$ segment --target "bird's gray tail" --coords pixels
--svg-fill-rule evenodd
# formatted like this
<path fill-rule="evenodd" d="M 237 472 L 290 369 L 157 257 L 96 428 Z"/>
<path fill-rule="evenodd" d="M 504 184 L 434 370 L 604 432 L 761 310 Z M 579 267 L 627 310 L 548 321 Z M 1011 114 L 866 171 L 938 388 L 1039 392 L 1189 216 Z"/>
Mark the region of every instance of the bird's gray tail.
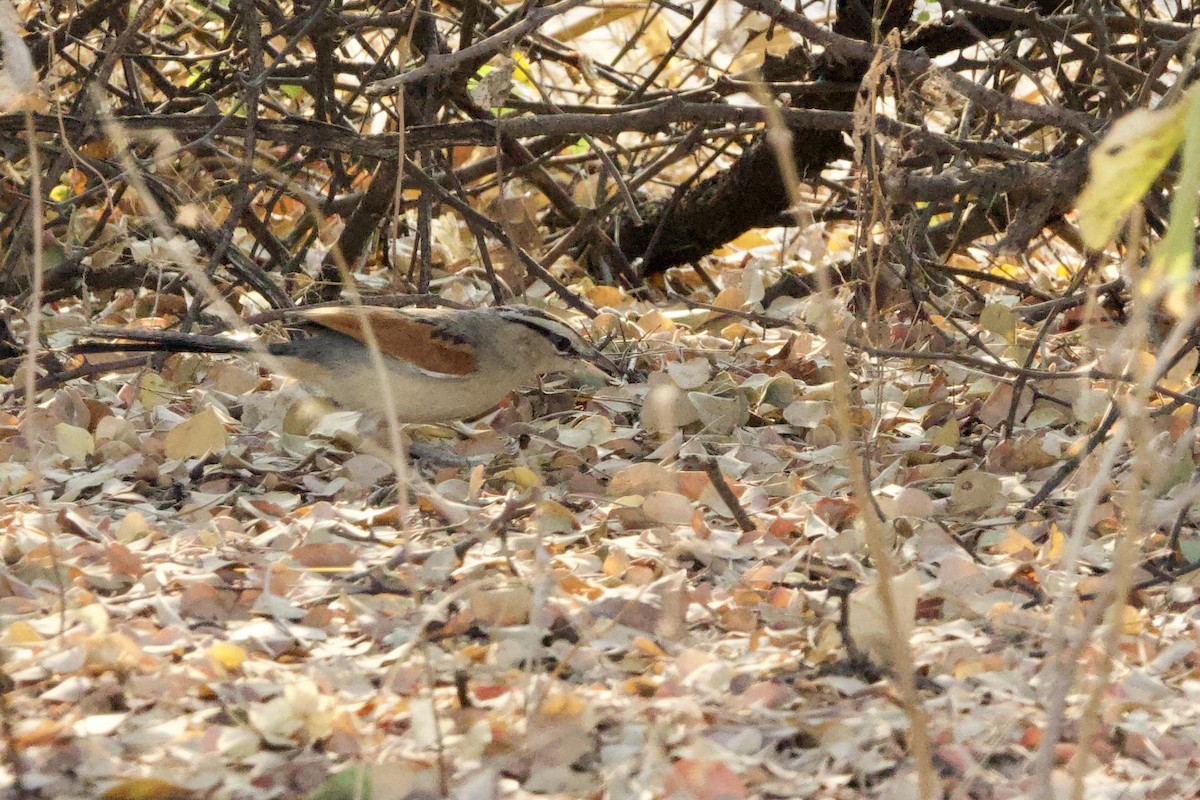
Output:
<path fill-rule="evenodd" d="M 68 348 L 68 352 L 78 354 L 116 352 L 180 352 L 224 354 L 250 352 L 256 349 L 253 343 L 219 336 L 185 333 L 170 330 L 106 328 L 101 327 L 90 330 Z"/>

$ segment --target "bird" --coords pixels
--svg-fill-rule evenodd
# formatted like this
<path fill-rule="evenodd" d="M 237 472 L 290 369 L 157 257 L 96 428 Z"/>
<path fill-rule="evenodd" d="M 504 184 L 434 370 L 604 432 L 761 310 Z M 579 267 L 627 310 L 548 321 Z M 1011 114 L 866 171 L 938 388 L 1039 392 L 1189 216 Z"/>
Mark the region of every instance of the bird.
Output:
<path fill-rule="evenodd" d="M 260 356 L 269 368 L 278 368 L 307 387 L 316 388 L 343 407 L 387 415 L 387 403 L 368 342 L 372 337 L 379 348 L 398 423 L 433 423 L 467 419 L 484 414 L 516 390 L 534 384 L 540 376 L 554 372 L 573 372 L 587 362 L 615 376 L 619 371 L 613 363 L 562 321 L 529 306 L 511 305 L 469 309 L 367 306 L 299 307 L 287 316 L 297 322 L 301 335 L 289 341 L 268 343 L 158 329 L 94 328 L 75 341 L 68 351 L 79 354 L 106 352 L 188 352 Z"/>

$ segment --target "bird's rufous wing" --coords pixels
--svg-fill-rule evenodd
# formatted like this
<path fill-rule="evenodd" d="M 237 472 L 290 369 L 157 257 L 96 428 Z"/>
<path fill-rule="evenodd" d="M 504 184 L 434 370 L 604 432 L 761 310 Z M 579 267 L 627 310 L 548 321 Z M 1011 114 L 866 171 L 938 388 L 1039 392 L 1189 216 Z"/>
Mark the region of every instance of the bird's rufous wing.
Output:
<path fill-rule="evenodd" d="M 366 320 L 383 355 L 405 362 L 426 372 L 454 377 L 466 376 L 476 371 L 477 365 L 474 348 L 460 336 L 449 330 L 444 317 L 436 313 L 416 314 L 395 308 L 378 306 L 340 306 L 316 308 L 299 313 L 301 318 L 350 337 L 365 344 L 364 319 Z"/>

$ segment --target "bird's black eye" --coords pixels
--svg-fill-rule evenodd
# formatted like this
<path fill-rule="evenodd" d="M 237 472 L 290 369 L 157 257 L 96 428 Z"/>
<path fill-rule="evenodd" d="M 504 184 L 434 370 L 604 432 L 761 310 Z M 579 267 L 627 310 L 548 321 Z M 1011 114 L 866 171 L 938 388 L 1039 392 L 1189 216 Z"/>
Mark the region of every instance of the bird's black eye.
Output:
<path fill-rule="evenodd" d="M 573 341 L 568 337 L 543 329 L 547 339 L 551 342 L 557 352 L 561 355 L 571 355 L 576 353 L 577 349 Z"/>

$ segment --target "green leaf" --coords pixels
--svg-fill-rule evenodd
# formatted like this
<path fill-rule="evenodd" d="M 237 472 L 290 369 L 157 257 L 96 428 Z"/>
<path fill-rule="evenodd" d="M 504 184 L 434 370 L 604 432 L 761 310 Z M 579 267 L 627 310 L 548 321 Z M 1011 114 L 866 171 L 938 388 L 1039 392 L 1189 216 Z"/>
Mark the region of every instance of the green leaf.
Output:
<path fill-rule="evenodd" d="M 1193 89 L 1184 101 L 1168 107 L 1154 110 L 1140 109 L 1127 114 L 1114 123 L 1091 155 L 1089 179 L 1077 202 L 1082 237 L 1089 248 L 1100 249 L 1112 240 L 1121 218 L 1144 196 L 1184 140 L 1185 120 L 1197 94 Z"/>
<path fill-rule="evenodd" d="M 1196 238 L 1196 221 L 1200 188 L 1200 94 L 1193 90 L 1188 93 L 1185 135 L 1179 181 L 1172 198 L 1171 213 L 1166 233 L 1156 246 L 1152 256 L 1148 276 L 1151 287 L 1166 286 L 1165 307 L 1179 318 L 1184 317 L 1192 303 L 1193 291 L 1194 250 Z"/>
<path fill-rule="evenodd" d="M 1194 563 L 1200 559 L 1200 538 L 1184 537 L 1179 541 L 1179 548 L 1180 554 L 1187 563 Z"/>
<path fill-rule="evenodd" d="M 371 774 L 369 769 L 360 765 L 347 768 L 331 775 L 310 794 L 310 800 L 371 800 L 372 796 Z"/>

